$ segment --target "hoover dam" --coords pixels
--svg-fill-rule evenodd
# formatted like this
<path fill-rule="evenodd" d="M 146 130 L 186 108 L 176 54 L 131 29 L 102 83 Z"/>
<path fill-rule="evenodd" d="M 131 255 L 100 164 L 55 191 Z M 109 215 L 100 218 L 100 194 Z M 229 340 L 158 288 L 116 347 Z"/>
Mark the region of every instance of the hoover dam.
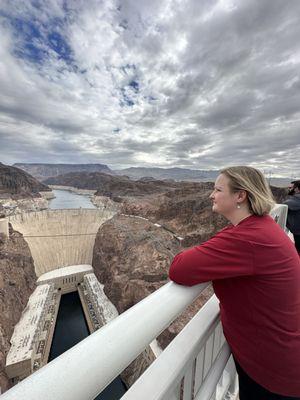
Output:
<path fill-rule="evenodd" d="M 100 226 L 114 215 L 113 211 L 96 209 L 90 202 L 90 208 L 54 209 L 17 214 L 1 220 L 1 232 L 9 236 L 8 221 L 13 229 L 21 233 L 28 244 L 33 259 L 35 272 L 37 277 L 36 288 L 31 295 L 27 304 L 10 340 L 11 346 L 6 361 L 6 372 L 14 385 L 63 352 L 116 317 L 118 313 L 114 306 L 104 294 L 103 287 L 97 279 L 93 272 L 92 261 L 95 238 Z M 118 377 L 109 390 L 114 395 L 124 393 L 124 385 Z M 74 195 L 73 204 L 78 198 L 80 206 L 80 196 L 86 205 L 90 200 L 78 195 Z M 79 337 L 80 330 L 86 332 Z M 64 317 L 58 317 L 62 311 Z M 73 296 L 70 302 L 67 297 Z M 104 399 L 109 398 L 104 396 L 99 398 Z M 64 304 L 69 301 L 68 307 Z M 73 195 L 69 192 L 68 196 Z"/>
<path fill-rule="evenodd" d="M 9 221 L 14 229 L 22 233 L 29 246 L 34 262 L 36 274 L 38 276 L 55 269 L 72 265 L 92 264 L 92 260 L 93 248 L 97 232 L 100 226 L 115 214 L 110 211 L 95 209 L 62 209 L 60 210 L 47 210 L 20 214 L 9 217 Z"/>

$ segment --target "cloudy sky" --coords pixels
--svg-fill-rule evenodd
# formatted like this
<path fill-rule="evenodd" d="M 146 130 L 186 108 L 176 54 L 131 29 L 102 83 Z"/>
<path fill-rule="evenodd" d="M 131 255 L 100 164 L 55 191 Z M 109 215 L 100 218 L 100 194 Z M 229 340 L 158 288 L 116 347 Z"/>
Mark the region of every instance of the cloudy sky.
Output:
<path fill-rule="evenodd" d="M 179 167 L 197 169 L 213 169 L 235 164 L 246 164 L 258 167 L 275 175 L 300 176 L 300 43 L 300 1 L 295 0 L 92 0 L 0 0 L 0 141 L 1 161 L 5 163 L 26 162 L 105 163 L 113 169 L 134 166 Z"/>

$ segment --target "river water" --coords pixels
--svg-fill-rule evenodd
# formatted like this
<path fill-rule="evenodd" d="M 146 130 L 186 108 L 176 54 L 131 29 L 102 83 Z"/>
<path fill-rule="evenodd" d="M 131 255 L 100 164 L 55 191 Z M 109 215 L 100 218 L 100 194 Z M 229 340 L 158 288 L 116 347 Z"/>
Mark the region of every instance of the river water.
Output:
<path fill-rule="evenodd" d="M 53 190 L 53 192 L 55 196 L 55 198 L 50 200 L 49 203 L 49 208 L 52 209 L 67 209 L 86 208 L 90 209 L 92 208 L 96 208 L 91 202 L 90 197 L 86 195 L 81 195 L 65 190 Z"/>
<path fill-rule="evenodd" d="M 50 361 L 69 349 L 89 335 L 89 331 L 82 308 L 79 296 L 77 292 L 73 292 L 62 296 L 50 352 L 49 361 Z M 91 202 L 89 196 L 81 195 L 65 190 L 53 190 L 55 198 L 49 201 L 49 209 L 97 208 Z M 95 398 L 95 400 L 119 400 L 126 391 L 126 387 L 118 376 L 104 391 Z M 99 368 L 99 375 L 101 372 L 101 365 Z M 108 367 L 104 365 L 103 368 Z"/>

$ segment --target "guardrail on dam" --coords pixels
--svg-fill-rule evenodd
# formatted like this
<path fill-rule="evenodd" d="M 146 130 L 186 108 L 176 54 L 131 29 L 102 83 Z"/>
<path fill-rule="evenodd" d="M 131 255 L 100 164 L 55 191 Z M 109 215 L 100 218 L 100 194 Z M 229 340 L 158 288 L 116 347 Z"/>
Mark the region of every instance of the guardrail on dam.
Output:
<path fill-rule="evenodd" d="M 22 233 L 29 246 L 32 256 L 34 260 L 35 270 L 38 277 L 46 272 L 65 266 L 83 264 L 92 264 L 93 249 L 96 235 L 99 228 L 104 222 L 112 217 L 115 213 L 109 210 L 89 209 L 66 209 L 64 210 L 47 210 L 20 214 L 10 217 L 9 221 L 12 225 L 14 229 Z"/>

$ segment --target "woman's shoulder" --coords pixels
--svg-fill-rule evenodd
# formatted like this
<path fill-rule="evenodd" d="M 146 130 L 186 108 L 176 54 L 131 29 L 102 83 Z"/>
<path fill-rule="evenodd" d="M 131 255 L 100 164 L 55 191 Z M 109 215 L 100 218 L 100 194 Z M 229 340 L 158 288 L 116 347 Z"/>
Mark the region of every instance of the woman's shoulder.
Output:
<path fill-rule="evenodd" d="M 253 243 L 262 243 L 284 242 L 288 236 L 286 234 L 279 224 L 269 215 L 259 216 L 253 215 L 245 221 L 240 223 L 235 229 L 234 234 L 247 240 Z"/>
<path fill-rule="evenodd" d="M 271 216 L 269 214 L 259 215 L 253 214 L 249 216 L 248 221 L 251 222 L 255 221 L 258 222 L 264 222 L 269 220 L 273 220 Z"/>
<path fill-rule="evenodd" d="M 259 215 L 251 215 L 240 222 L 236 227 L 236 228 L 240 229 L 244 229 L 244 228 L 248 229 L 251 227 L 257 227 L 255 228 L 262 227 L 267 227 L 271 225 L 277 225 L 273 218 L 269 215 L 257 216 Z"/>
<path fill-rule="evenodd" d="M 261 240 L 264 241 L 268 237 L 277 236 L 281 236 L 280 233 L 285 234 L 281 227 L 275 222 L 273 218 L 268 215 L 261 216 L 251 215 L 243 220 L 237 225 L 230 224 L 218 232 L 214 237 L 231 240 L 229 241 L 235 240 L 245 242 L 256 242 Z"/>

